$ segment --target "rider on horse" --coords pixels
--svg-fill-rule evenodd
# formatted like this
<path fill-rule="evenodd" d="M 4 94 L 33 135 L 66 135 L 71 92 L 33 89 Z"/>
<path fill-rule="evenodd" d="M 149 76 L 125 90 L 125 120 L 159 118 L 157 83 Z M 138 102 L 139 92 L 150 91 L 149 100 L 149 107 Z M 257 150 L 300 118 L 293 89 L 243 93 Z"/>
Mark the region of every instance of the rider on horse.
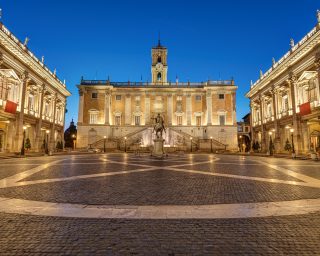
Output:
<path fill-rule="evenodd" d="M 160 114 L 159 112 L 156 118 L 151 118 L 154 119 L 155 119 L 156 123 L 154 127 L 154 130 L 152 130 L 156 132 L 157 139 L 158 138 L 160 138 L 158 134 L 159 131 L 162 139 L 162 131 L 164 131 L 165 133 L 164 121 L 163 117 L 160 116 Z"/>

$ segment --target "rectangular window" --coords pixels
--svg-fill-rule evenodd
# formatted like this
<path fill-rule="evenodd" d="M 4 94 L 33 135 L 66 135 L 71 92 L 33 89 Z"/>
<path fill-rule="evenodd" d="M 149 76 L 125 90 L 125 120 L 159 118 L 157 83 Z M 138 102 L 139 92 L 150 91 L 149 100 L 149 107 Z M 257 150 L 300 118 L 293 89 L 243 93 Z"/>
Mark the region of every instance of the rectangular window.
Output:
<path fill-rule="evenodd" d="M 249 127 L 247 125 L 245 128 L 245 132 L 249 132 Z"/>
<path fill-rule="evenodd" d="M 225 125 L 225 115 L 219 115 L 219 124 L 221 125 Z"/>
<path fill-rule="evenodd" d="M 98 113 L 90 113 L 90 121 L 89 119 L 90 123 L 91 124 L 97 124 L 98 118 Z"/>
<path fill-rule="evenodd" d="M 121 124 L 121 116 L 115 116 L 115 124 L 116 126 L 120 126 Z"/>
<path fill-rule="evenodd" d="M 135 125 L 140 125 L 140 116 L 135 116 Z"/>
<path fill-rule="evenodd" d="M 182 116 L 177 116 L 177 125 L 182 125 Z"/>
<path fill-rule="evenodd" d="M 224 94 L 219 94 L 219 99 L 224 99 Z"/>
<path fill-rule="evenodd" d="M 201 101 L 201 95 L 196 95 L 195 97 L 196 101 Z"/>
<path fill-rule="evenodd" d="M 121 100 L 121 95 L 116 95 L 116 100 L 119 101 Z"/>
<path fill-rule="evenodd" d="M 196 116 L 196 124 L 197 126 L 201 126 L 201 116 Z"/>
<path fill-rule="evenodd" d="M 177 96 L 177 101 L 182 101 L 182 96 Z"/>
<path fill-rule="evenodd" d="M 97 92 L 93 92 L 91 95 L 92 100 L 93 99 L 97 99 L 98 97 L 98 93 Z"/>
<path fill-rule="evenodd" d="M 34 110 L 34 96 L 30 94 L 29 96 L 28 103 L 28 109 L 30 110 Z"/>

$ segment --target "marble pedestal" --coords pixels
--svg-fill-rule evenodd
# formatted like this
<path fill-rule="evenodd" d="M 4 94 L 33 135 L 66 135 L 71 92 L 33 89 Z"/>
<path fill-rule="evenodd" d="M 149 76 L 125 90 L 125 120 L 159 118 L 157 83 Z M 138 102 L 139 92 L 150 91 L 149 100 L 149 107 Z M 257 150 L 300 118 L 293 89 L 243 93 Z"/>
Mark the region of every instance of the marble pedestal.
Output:
<path fill-rule="evenodd" d="M 161 138 L 153 140 L 154 142 L 154 146 L 153 150 L 152 155 L 153 156 L 161 158 L 165 156 L 165 154 L 163 148 L 164 142 L 165 140 Z"/>

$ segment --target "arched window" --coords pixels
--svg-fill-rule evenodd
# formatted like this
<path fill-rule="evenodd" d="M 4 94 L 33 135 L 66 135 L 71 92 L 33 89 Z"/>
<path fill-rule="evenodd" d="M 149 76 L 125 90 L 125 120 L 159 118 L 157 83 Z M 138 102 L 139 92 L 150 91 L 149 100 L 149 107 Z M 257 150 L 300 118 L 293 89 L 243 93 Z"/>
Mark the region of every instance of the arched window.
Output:
<path fill-rule="evenodd" d="M 160 71 L 157 75 L 157 81 L 161 81 L 161 74 Z"/>
<path fill-rule="evenodd" d="M 158 63 L 161 63 L 161 56 L 158 56 Z"/>

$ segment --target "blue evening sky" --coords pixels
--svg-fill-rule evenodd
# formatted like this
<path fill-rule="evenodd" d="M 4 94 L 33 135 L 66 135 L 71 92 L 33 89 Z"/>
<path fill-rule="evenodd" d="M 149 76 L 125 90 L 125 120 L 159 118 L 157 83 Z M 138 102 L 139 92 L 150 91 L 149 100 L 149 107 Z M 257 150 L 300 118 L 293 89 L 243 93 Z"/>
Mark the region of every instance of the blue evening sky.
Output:
<path fill-rule="evenodd" d="M 151 76 L 150 61 L 150 48 L 157 43 L 158 31 L 160 31 L 162 44 L 168 47 L 168 76 L 173 82 L 177 74 L 180 81 L 204 81 L 208 79 L 229 79 L 233 76 L 238 87 L 237 96 L 237 119 L 240 120 L 249 110 L 249 102 L 244 95 L 249 89 L 251 80 L 258 80 L 260 68 L 265 72 L 271 65 L 273 56 L 277 61 L 288 51 L 290 38 L 298 41 L 316 25 L 316 10 L 320 8 L 320 2 L 316 0 L 286 0 L 200 1 L 189 1 L 167 0 L 155 1 L 147 0 L 143 1 L 71 0 L 0 0 L 3 15 L 2 21 L 22 42 L 27 35 L 30 39 L 28 46 L 39 58 L 44 54 L 46 63 L 52 70 L 57 67 L 57 75 L 61 80 L 66 79 L 67 85 L 72 94 L 68 101 L 66 121 L 67 128 L 72 117 L 77 121 L 78 103 L 78 92 L 76 87 L 82 75 L 86 79 L 106 79 L 109 74 L 111 81 L 131 81 L 150 80 Z"/>

